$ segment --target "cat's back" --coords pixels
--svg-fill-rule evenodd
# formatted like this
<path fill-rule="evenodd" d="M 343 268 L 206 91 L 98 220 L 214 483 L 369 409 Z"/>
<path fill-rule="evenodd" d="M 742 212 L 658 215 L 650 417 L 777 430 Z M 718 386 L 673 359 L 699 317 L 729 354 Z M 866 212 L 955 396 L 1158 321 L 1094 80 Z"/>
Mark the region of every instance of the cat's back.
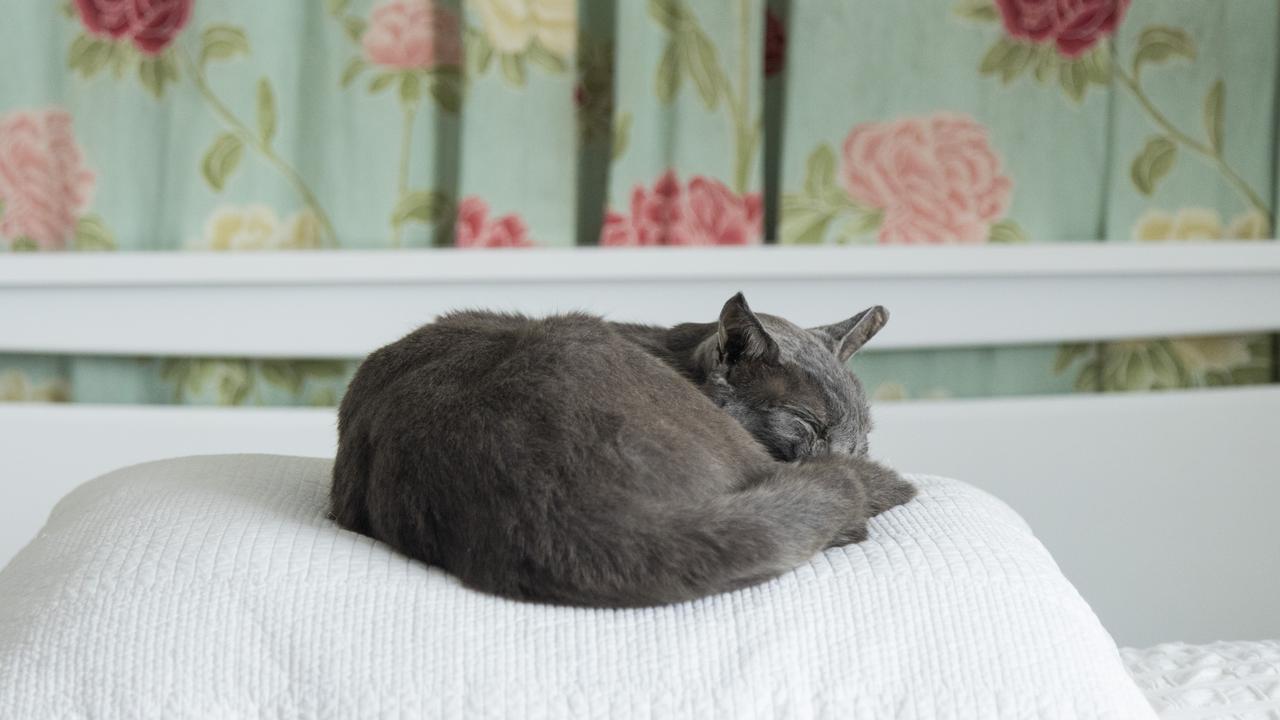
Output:
<path fill-rule="evenodd" d="M 359 372 L 352 389 L 388 391 L 394 397 L 414 399 L 428 391 L 436 402 L 448 402 L 452 396 L 485 396 L 491 405 L 504 396 L 522 396 L 558 385 L 567 390 L 591 385 L 599 376 L 624 366 L 645 376 L 662 375 L 663 366 L 650 357 L 637 353 L 602 318 L 580 313 L 561 314 L 537 319 L 517 314 L 482 311 L 465 311 L 448 314 L 371 355 Z M 554 396 L 539 395 L 544 400 L 555 400 Z"/>
<path fill-rule="evenodd" d="M 524 442 L 547 444 L 570 440 L 564 432 L 587 433 L 576 442 L 604 441 L 623 426 L 648 427 L 657 442 L 678 429 L 669 419 L 706 416 L 692 433 L 723 442 L 746 441 L 742 430 L 676 370 L 618 334 L 609 323 L 593 315 L 571 313 L 533 319 L 522 315 L 481 311 L 466 311 L 446 315 L 372 354 L 358 370 L 340 409 L 340 425 L 353 423 L 370 414 L 383 418 L 379 425 L 438 443 L 442 426 L 450 437 L 470 433 L 473 442 L 502 441 L 521 428 L 539 430 Z"/>

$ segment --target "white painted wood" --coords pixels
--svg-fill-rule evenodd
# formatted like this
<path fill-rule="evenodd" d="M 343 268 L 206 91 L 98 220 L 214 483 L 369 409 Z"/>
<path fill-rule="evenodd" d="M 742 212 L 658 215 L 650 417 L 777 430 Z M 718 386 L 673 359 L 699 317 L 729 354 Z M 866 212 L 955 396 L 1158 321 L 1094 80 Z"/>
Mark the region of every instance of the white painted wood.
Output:
<path fill-rule="evenodd" d="M 1127 395 L 1088 395 L 949 402 L 910 402 L 884 405 L 875 409 L 877 428 L 871 438 L 872 452 L 902 470 L 962 478 L 997 495 L 1020 512 L 1120 644 L 1142 646 L 1173 640 L 1196 642 L 1280 637 L 1280 386 Z"/>
<path fill-rule="evenodd" d="M 0 560 L 1 567 L 37 533 L 58 500 L 81 483 L 116 468 L 157 459 L 187 455 L 233 453 L 267 453 L 332 457 L 336 451 L 336 416 L 333 409 L 297 408 L 238 408 L 64 404 L 0 404 Z"/>
<path fill-rule="evenodd" d="M 1023 275 L 1149 275 L 1265 273 L 1280 271 L 1280 257 L 1273 243 L 1254 241 L 1162 244 L 1066 243 L 1013 245 L 904 247 L 900 246 L 571 248 L 461 250 L 226 252 L 165 252 L 26 254 L 6 255 L 0 263 L 0 286 L 120 286 L 192 284 L 331 284 L 375 282 L 552 281 L 690 278 L 694 279 L 932 277 Z"/>
<path fill-rule="evenodd" d="M 902 470 L 955 476 L 993 492 L 1021 512 L 1120 643 L 1140 645 L 1175 639 L 1199 641 L 1280 636 L 1280 408 L 1280 386 L 1148 394 L 893 403 L 876 407 L 872 452 Z M 231 452 L 266 452 L 332 457 L 335 440 L 333 411 L 325 409 L 0 405 L 0 452 L 5 468 L 0 516 L 0 565 L 35 533 L 55 501 L 80 482 L 118 466 L 174 455 Z"/>
<path fill-rule="evenodd" d="M 1280 243 L 1129 245 L 1087 243 L 963 248 L 846 247 L 684 248 L 456 251 L 308 252 L 249 254 L 171 253 L 8 255 L 0 265 L 0 352 L 101 354 L 356 358 L 452 308 L 485 307 L 543 313 L 583 308 L 615 319 L 664 323 L 714 318 L 725 298 L 744 289 L 754 307 L 808 324 L 829 323 L 871 304 L 886 304 L 894 318 L 875 341 L 880 349 L 1033 343 L 1149 336 L 1265 331 L 1280 328 Z"/>

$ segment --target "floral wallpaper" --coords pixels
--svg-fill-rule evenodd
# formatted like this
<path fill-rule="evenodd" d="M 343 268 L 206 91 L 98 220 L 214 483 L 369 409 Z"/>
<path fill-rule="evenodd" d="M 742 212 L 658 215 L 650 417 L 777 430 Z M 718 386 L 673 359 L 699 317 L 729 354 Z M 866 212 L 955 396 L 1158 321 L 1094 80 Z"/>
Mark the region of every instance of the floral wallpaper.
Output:
<path fill-rule="evenodd" d="M 947 0 L 929 3 L 654 0 L 591 2 L 528 0 L 53 0 L 9 7 L 0 45 L 0 252 L 173 250 L 230 251 L 383 248 L 805 244 L 1258 241 L 1275 237 L 1279 5 L 1269 0 Z M 1133 391 L 1271 381 L 1277 372 L 1273 337 L 1156 338 L 1054 346 L 867 353 L 854 362 L 880 399 L 1065 392 Z M 0 400 L 332 405 L 357 361 L 0 356 Z"/>

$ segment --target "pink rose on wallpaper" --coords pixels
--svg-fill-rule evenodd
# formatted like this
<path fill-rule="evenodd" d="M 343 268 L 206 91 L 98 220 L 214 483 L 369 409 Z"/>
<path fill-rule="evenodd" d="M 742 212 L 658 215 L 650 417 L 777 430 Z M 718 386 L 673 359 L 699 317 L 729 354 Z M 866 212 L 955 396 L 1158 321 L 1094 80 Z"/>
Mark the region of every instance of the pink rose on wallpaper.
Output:
<path fill-rule="evenodd" d="M 1091 48 L 1101 39 L 1112 34 L 1122 20 L 1131 0 L 996 0 L 1006 29 L 1011 36 L 1039 43 L 1053 41 L 1060 54 L 1069 58 L 1079 57 Z"/>
<path fill-rule="evenodd" d="M 987 240 L 991 224 L 1003 217 L 1008 208 L 1013 182 L 1001 172 L 1001 160 L 989 144 L 986 129 L 968 116 L 943 112 L 929 117 L 860 124 L 851 131 L 843 146 L 842 182 L 850 197 L 861 204 L 884 212 L 879 234 L 880 243 L 981 243 Z"/>
<path fill-rule="evenodd" d="M 611 210 L 606 216 L 600 239 L 600 245 L 613 246 L 685 245 L 744 245 L 759 242 L 763 231 L 763 206 L 759 192 L 739 196 L 718 180 L 695 175 L 685 189 L 673 170 L 668 170 L 655 182 L 652 191 L 638 185 L 633 191 L 629 216 Z"/>
<path fill-rule="evenodd" d="M 779 16 L 771 8 L 766 8 L 764 50 L 764 73 L 766 77 L 774 76 L 783 70 L 785 62 L 787 38 L 785 26 Z"/>
<path fill-rule="evenodd" d="M 484 200 L 476 196 L 471 196 L 463 199 L 459 205 L 455 228 L 455 247 L 464 248 L 533 247 L 534 243 L 528 237 L 526 224 L 515 214 L 509 214 L 492 220 L 488 217 L 489 207 Z"/>
<path fill-rule="evenodd" d="M 131 41 L 142 53 L 154 55 L 158 54 L 168 46 L 189 21 L 194 0 L 75 0 L 83 23 L 93 34 Z"/>
<path fill-rule="evenodd" d="M 95 176 L 84 165 L 82 154 L 73 136 L 71 116 L 62 108 L 34 111 L 19 111 L 0 116 L 0 203 L 0 236 L 11 242 L 20 238 L 31 239 L 41 249 L 63 249 L 74 232 L 78 215 L 90 204 Z"/>
<path fill-rule="evenodd" d="M 438 66 L 457 66 L 461 60 L 460 26 L 458 16 L 452 11 L 429 0 L 391 0 L 376 7 L 371 13 L 368 26 L 361 40 L 366 59 L 375 64 L 398 69 L 432 68 Z"/>

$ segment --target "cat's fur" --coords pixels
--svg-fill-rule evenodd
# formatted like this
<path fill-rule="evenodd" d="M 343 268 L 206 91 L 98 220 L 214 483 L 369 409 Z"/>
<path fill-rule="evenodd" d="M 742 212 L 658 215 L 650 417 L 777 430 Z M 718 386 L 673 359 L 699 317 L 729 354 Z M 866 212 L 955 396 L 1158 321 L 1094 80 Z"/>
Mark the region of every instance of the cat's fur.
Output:
<path fill-rule="evenodd" d="M 844 362 L 886 322 L 886 311 L 876 306 L 842 323 L 806 331 L 780 318 L 752 312 L 740 293 L 726 304 L 717 323 L 679 325 L 672 328 L 610 323 L 592 315 L 570 314 L 537 319 L 485 312 L 451 313 L 370 355 L 354 377 L 339 411 L 339 449 L 333 475 L 332 513 L 342 526 L 387 542 L 402 553 L 447 570 L 474 588 L 514 598 L 576 605 L 639 606 L 683 601 L 760 582 L 798 566 L 823 548 L 865 539 L 867 518 L 913 497 L 915 490 L 892 471 L 865 459 L 870 421 L 862 389 Z"/>

